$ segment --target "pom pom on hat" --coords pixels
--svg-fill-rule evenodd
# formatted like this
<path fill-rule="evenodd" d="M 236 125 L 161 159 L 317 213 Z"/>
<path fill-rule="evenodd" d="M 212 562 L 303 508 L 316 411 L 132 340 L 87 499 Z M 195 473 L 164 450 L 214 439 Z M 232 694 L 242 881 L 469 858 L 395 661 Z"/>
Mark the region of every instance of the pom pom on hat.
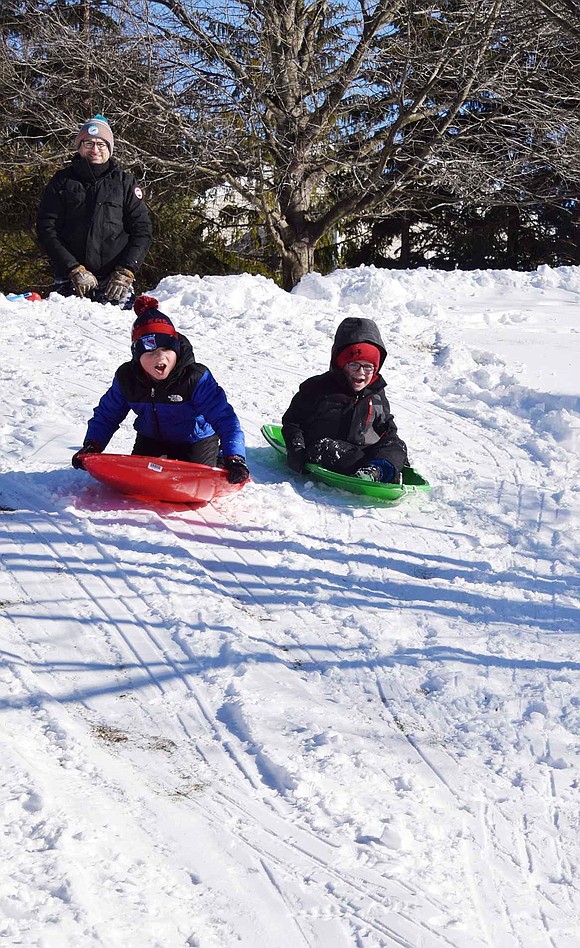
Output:
<path fill-rule="evenodd" d="M 79 148 L 80 143 L 85 140 L 90 140 L 101 139 L 107 143 L 109 155 L 112 155 L 114 146 L 114 137 L 108 120 L 102 114 L 98 114 L 86 121 L 81 127 L 75 138 L 75 148 Z"/>
<path fill-rule="evenodd" d="M 178 355 L 180 350 L 180 344 L 177 332 L 170 318 L 158 310 L 158 301 L 152 297 L 141 295 L 135 300 L 133 308 L 137 314 L 137 318 L 133 323 L 131 336 L 133 357 L 138 360 L 144 352 L 152 351 L 158 348 L 166 348 L 173 349 Z"/>
<path fill-rule="evenodd" d="M 139 317 L 148 309 L 158 309 L 159 304 L 157 299 L 143 294 L 135 299 L 133 306 L 134 310 Z"/>
<path fill-rule="evenodd" d="M 375 375 L 378 370 L 381 358 L 381 353 L 377 347 L 369 343 L 364 342 L 350 344 L 341 350 L 335 357 L 334 362 L 337 367 L 343 369 L 350 362 L 359 362 L 361 361 L 371 363 L 375 369 Z"/>

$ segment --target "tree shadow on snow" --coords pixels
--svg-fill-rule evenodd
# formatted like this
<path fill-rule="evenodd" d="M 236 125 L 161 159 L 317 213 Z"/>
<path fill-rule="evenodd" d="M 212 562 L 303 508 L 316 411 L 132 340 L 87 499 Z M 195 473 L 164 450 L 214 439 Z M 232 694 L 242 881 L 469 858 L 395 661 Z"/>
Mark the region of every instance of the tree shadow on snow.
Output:
<path fill-rule="evenodd" d="M 453 667 L 461 664 L 486 668 L 504 669 L 509 672 L 522 671 L 563 673 L 580 671 L 580 662 L 508 658 L 452 647 L 440 646 L 398 649 L 389 656 L 364 657 L 359 654 L 349 658 L 347 654 L 358 652 L 356 648 L 304 644 L 299 647 L 300 660 L 292 658 L 293 647 L 284 648 L 283 654 L 268 651 L 236 653 L 230 649 L 222 649 L 218 655 L 197 655 L 190 660 L 119 663 L 73 661 L 59 662 L 25 660 L 14 652 L 0 651 L 2 662 L 7 665 L 25 665 L 30 672 L 41 675 L 46 674 L 52 679 L 52 693 L 45 689 L 16 695 L 0 696 L 0 712 L 55 703 L 80 703 L 104 696 L 128 697 L 132 694 L 150 689 L 158 693 L 164 683 L 177 679 L 186 682 L 190 676 L 196 677 L 220 670 L 234 671 L 246 665 L 277 665 L 302 676 L 312 674 L 320 675 L 332 670 L 344 672 L 372 667 L 375 671 L 403 666 L 417 667 L 448 664 Z M 61 675 L 74 676 L 75 686 L 54 694 L 54 684 Z M 319 659 L 304 659 L 304 649 L 320 653 Z M 83 677 L 91 677 L 91 684 L 83 683 Z"/>
<path fill-rule="evenodd" d="M 91 527 L 104 525 L 97 542 L 86 528 L 82 510 L 66 510 L 67 498 L 72 495 L 82 473 L 71 470 L 60 472 L 0 475 L 0 498 L 19 497 L 24 509 L 0 519 L 0 538 L 5 541 L 5 566 L 17 576 L 20 570 L 63 573 L 95 583 L 117 573 L 128 584 L 139 584 L 143 578 L 178 581 L 191 593 L 209 593 L 251 610 L 311 610 L 320 605 L 345 611 L 364 610 L 370 621 L 380 621 L 381 611 L 415 612 L 492 626 L 528 628 L 534 633 L 579 633 L 578 613 L 570 597 L 579 580 L 575 574 L 538 575 L 532 559 L 529 566 L 497 570 L 477 553 L 470 562 L 441 553 L 417 553 L 360 539 L 355 546 L 339 537 L 319 537 L 309 546 L 309 536 L 280 537 L 262 529 L 214 521 L 190 511 L 186 516 L 128 499 L 120 509 L 118 496 L 112 509 L 106 510 L 98 493 L 96 514 L 90 516 Z M 57 597 L 52 601 L 49 587 L 48 595 L 35 603 L 35 613 L 48 624 L 71 618 L 60 611 Z M 123 526 L 148 528 L 128 535 L 112 529 L 120 520 Z M 108 621 L 96 608 L 93 618 L 78 617 L 78 622 Z M 44 487 L 41 509 L 37 511 L 39 483 Z M 139 585 L 134 585 L 128 596 L 139 597 Z M 95 491 L 110 493 L 96 483 Z M 80 590 L 79 604 L 87 592 Z M 39 513 L 61 515 L 43 517 Z"/>

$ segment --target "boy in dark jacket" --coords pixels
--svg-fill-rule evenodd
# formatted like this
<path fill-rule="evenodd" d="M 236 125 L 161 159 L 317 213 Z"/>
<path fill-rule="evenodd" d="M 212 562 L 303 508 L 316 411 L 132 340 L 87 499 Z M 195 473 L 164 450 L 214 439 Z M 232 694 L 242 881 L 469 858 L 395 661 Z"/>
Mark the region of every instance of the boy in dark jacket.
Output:
<path fill-rule="evenodd" d="M 122 170 L 112 157 L 114 138 L 109 122 L 100 114 L 82 124 L 75 140 L 76 153 L 69 164 L 53 176 L 42 194 L 37 217 L 37 234 L 40 243 L 50 259 L 54 272 L 54 290 L 65 296 L 75 295 L 103 303 L 111 303 L 131 308 L 134 276 L 146 256 L 152 237 L 150 220 L 141 189 L 132 175 Z"/>
<path fill-rule="evenodd" d="M 379 373 L 387 353 L 375 322 L 367 318 L 348 317 L 338 326 L 332 348 L 330 371 L 303 381 L 282 419 L 282 432 L 286 444 L 288 465 L 295 471 L 302 472 L 306 462 L 313 463 L 339 473 L 375 481 L 400 483 L 402 467 L 407 463 L 407 445 L 397 436 L 397 429 L 384 391 L 386 383 Z"/>
<path fill-rule="evenodd" d="M 137 414 L 133 427 L 138 432 L 132 454 L 175 459 L 215 466 L 220 444 L 229 482 L 240 483 L 249 478 L 249 472 L 245 462 L 245 440 L 239 421 L 224 392 L 205 365 L 196 362 L 189 339 L 177 332 L 170 319 L 159 311 L 157 299 L 140 295 L 133 305 L 137 316 L 132 328 L 132 360 L 118 367 L 111 386 L 101 399 L 89 423 L 83 447 L 71 458 L 73 467 L 82 469 L 84 455 L 102 452 L 131 409 Z"/>

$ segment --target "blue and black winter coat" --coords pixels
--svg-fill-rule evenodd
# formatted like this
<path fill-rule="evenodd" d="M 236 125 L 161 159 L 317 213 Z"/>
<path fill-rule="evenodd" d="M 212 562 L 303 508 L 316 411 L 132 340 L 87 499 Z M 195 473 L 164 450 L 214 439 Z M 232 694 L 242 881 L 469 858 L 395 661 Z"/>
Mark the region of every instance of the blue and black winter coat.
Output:
<path fill-rule="evenodd" d="M 131 409 L 137 414 L 133 427 L 141 436 L 176 444 L 193 444 L 217 433 L 224 456 L 245 456 L 245 440 L 239 421 L 223 390 L 205 365 L 197 363 L 189 340 L 179 333 L 180 350 L 176 365 L 167 379 L 157 382 L 150 378 L 135 359 L 119 366 L 111 386 L 101 399 L 88 425 L 85 441 L 95 441 L 104 449 Z"/>

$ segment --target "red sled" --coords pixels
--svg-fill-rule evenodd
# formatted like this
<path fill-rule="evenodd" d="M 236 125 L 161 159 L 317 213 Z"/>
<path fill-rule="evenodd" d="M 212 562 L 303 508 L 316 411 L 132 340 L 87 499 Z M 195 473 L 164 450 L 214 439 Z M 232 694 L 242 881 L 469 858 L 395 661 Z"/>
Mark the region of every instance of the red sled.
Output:
<path fill-rule="evenodd" d="M 112 488 L 140 499 L 196 505 L 206 504 L 221 496 L 238 491 L 245 484 L 231 484 L 227 479 L 227 472 L 222 468 L 162 458 L 132 455 L 106 454 L 89 454 L 83 457 L 83 466 L 94 478 Z"/>

